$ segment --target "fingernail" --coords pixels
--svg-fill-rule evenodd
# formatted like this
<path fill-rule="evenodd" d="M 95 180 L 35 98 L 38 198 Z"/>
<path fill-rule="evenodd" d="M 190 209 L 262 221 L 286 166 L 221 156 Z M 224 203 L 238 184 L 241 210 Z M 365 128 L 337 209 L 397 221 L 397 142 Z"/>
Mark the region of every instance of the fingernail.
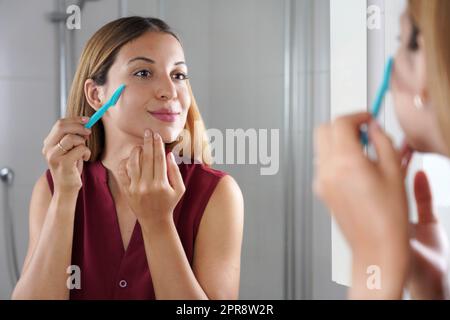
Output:
<path fill-rule="evenodd" d="M 144 133 L 144 138 L 149 138 L 150 136 L 150 130 L 148 129 L 146 129 Z"/>
<path fill-rule="evenodd" d="M 154 134 L 154 139 L 155 141 L 159 141 L 160 137 L 161 136 L 157 133 Z"/>

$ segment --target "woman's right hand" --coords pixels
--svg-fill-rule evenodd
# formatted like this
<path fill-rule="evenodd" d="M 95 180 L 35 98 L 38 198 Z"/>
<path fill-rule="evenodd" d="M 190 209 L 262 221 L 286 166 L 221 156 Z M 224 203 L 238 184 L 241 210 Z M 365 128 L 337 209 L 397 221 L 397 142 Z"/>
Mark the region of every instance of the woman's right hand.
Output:
<path fill-rule="evenodd" d="M 84 117 L 61 118 L 57 121 L 44 141 L 42 152 L 47 162 L 52 175 L 55 191 L 64 192 L 78 192 L 82 186 L 81 175 L 83 168 L 83 161 L 88 161 L 90 157 L 91 153 L 90 149 L 86 146 L 86 141 L 92 130 L 84 128 L 84 126 L 90 118 Z"/>

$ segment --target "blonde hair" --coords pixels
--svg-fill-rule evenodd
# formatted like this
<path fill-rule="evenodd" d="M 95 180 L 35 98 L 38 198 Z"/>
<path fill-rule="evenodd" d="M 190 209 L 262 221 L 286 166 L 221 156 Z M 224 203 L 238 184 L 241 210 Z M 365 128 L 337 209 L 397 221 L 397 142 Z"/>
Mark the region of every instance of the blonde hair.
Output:
<path fill-rule="evenodd" d="M 91 116 L 96 112 L 89 104 L 84 93 L 85 80 L 92 79 L 99 85 L 105 84 L 107 80 L 107 74 L 121 48 L 126 44 L 147 32 L 162 32 L 172 35 L 179 41 L 179 39 L 166 23 L 159 19 L 134 16 L 118 19 L 107 24 L 97 31 L 86 44 L 81 55 L 71 88 L 68 100 L 66 117 Z M 189 133 L 191 138 L 186 141 L 175 141 L 167 145 L 171 150 L 179 143 L 189 143 L 184 150 L 191 150 L 192 161 L 199 161 L 207 165 L 211 165 L 211 153 L 204 123 L 195 100 L 190 83 L 186 82 L 191 98 L 191 103 L 187 116 L 185 128 Z M 92 129 L 92 133 L 86 144 L 91 151 L 90 163 L 98 160 L 104 149 L 104 126 L 100 120 Z M 202 151 L 198 156 L 194 151 L 200 147 Z M 199 158 L 194 159 L 195 155 Z"/>
<path fill-rule="evenodd" d="M 435 109 L 436 107 L 440 129 L 445 139 L 449 152 L 450 150 L 450 42 L 448 39 L 450 32 L 450 1 L 446 0 L 409 0 L 409 14 L 418 31 L 424 37 L 427 68 L 428 85 Z"/>

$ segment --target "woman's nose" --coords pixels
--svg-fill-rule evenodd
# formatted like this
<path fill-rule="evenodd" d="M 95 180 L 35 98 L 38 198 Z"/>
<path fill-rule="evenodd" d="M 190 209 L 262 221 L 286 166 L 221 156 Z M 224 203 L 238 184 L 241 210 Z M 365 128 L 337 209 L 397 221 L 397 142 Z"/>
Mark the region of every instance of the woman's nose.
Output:
<path fill-rule="evenodd" d="M 174 99 L 177 95 L 176 89 L 171 78 L 169 77 L 164 77 L 164 79 L 161 79 L 159 83 L 158 89 L 156 91 L 156 95 L 158 99 L 165 100 L 169 100 Z"/>

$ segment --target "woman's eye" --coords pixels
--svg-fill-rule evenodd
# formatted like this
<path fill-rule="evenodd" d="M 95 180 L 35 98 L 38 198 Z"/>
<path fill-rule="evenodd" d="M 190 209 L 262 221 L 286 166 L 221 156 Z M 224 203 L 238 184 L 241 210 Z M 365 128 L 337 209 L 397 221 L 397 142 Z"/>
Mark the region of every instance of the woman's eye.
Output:
<path fill-rule="evenodd" d="M 408 45 L 409 50 L 415 52 L 413 51 L 417 51 L 420 49 L 419 44 L 419 39 L 420 31 L 418 27 L 414 24 L 413 24 L 411 33 Z"/>
<path fill-rule="evenodd" d="M 188 78 L 188 76 L 186 74 L 182 73 L 177 73 L 173 75 L 173 78 L 176 80 L 181 80 L 179 81 L 187 80 Z"/>
<path fill-rule="evenodd" d="M 151 72 L 147 70 L 141 70 L 133 74 L 135 75 L 135 76 L 143 78 L 148 78 L 151 74 Z"/>

